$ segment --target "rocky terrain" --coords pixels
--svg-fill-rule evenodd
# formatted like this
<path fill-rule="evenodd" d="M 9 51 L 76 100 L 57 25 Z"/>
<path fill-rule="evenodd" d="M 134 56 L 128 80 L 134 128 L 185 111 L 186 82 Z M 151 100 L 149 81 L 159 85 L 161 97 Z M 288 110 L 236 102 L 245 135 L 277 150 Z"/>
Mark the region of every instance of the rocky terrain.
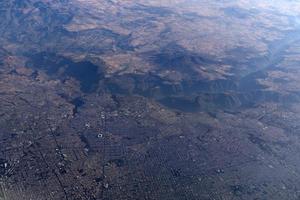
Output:
<path fill-rule="evenodd" d="M 237 1 L 143 0 L 130 1 L 106 0 L 7 0 L 0 3 L 0 200 L 103 200 L 172 200 L 279 199 L 300 199 L 299 125 L 300 101 L 300 18 L 299 14 L 300 4 L 296 1 L 279 0 L 275 2 L 270 0 L 258 1 L 241 0 Z"/>

